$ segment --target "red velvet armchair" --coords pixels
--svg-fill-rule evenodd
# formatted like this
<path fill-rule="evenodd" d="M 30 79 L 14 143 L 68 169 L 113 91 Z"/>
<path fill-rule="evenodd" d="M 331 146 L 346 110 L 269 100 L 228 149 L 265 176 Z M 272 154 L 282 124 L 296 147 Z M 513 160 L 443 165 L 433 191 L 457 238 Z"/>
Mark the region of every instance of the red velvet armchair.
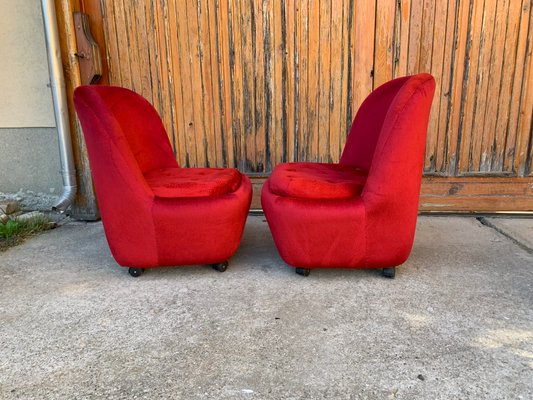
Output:
<path fill-rule="evenodd" d="M 263 187 L 261 200 L 264 211 L 276 245 L 282 258 L 302 275 L 307 276 L 312 268 L 383 268 L 384 276 L 395 277 L 395 267 L 405 262 L 411 252 L 416 224 L 427 129 L 435 85 L 433 77 L 427 73 L 391 80 L 373 91 L 362 104 L 354 120 L 339 164 L 309 163 L 288 163 L 277 166 Z"/>
<path fill-rule="evenodd" d="M 98 202 L 106 237 L 113 256 L 120 265 L 129 267 L 129 273 L 133 276 L 139 276 L 148 267 L 199 264 L 212 264 L 216 270 L 225 271 L 228 260 L 236 251 L 241 239 L 251 200 L 252 188 L 249 179 L 234 169 L 210 168 L 181 168 L 177 163 L 167 135 L 158 114 L 148 101 L 139 95 L 124 88 L 105 86 L 81 86 L 74 91 L 74 104 L 84 132 Z"/>

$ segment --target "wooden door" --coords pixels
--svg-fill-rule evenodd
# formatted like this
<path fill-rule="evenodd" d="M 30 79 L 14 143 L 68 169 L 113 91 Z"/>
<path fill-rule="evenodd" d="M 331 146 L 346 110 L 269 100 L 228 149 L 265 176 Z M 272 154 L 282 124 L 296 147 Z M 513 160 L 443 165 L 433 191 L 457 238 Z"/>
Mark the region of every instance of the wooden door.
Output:
<path fill-rule="evenodd" d="M 146 97 L 160 112 L 181 166 L 235 167 L 252 177 L 256 187 L 253 207 L 258 207 L 259 187 L 275 165 L 289 161 L 338 161 L 353 117 L 362 100 L 376 87 L 394 77 L 425 71 L 435 75 L 437 86 L 428 133 L 420 210 L 445 211 L 533 211 L 532 129 L 533 97 L 533 16 L 531 0 L 381 0 L 369 1 L 347 0 L 114 0 L 86 0 L 85 7 L 104 36 L 110 83 L 131 88 Z"/>

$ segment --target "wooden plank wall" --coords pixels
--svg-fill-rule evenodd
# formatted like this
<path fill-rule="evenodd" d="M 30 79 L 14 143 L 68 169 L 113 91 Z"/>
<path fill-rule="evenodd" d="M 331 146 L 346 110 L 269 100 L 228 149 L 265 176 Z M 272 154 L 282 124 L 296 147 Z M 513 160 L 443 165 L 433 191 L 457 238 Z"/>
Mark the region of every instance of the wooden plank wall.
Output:
<path fill-rule="evenodd" d="M 305 1 L 247 0 L 101 0 L 101 4 L 111 83 L 132 88 L 152 102 L 161 114 L 181 165 L 235 167 L 252 176 L 266 176 L 280 161 L 338 161 L 353 117 L 359 105 L 372 89 L 392 78 L 424 71 L 432 73 L 438 82 L 429 126 L 424 170 L 427 177 L 500 177 L 504 179 L 533 176 L 532 162 L 533 66 L 533 0 L 311 0 Z"/>
<path fill-rule="evenodd" d="M 338 161 L 352 118 L 359 105 L 372 89 L 394 77 L 425 71 L 432 72 L 438 83 L 428 135 L 425 174 L 445 176 L 484 175 L 521 176 L 531 174 L 532 62 L 532 0 L 397 0 L 358 1 L 354 0 L 262 1 L 228 0 L 119 0 L 101 2 L 110 69 L 110 83 L 132 88 L 147 97 L 161 113 L 181 164 L 188 166 L 232 166 L 251 174 L 268 174 L 276 164 L 286 161 Z"/>

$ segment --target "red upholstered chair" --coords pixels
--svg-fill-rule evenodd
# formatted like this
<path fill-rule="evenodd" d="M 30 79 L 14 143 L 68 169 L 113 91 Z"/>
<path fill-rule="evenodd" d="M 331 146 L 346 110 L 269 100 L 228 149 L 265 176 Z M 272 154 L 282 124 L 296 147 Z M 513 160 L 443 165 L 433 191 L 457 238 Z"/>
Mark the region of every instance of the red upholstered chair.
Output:
<path fill-rule="evenodd" d="M 251 199 L 252 190 L 250 180 L 234 169 L 210 168 L 181 168 L 177 163 L 168 138 L 159 116 L 151 104 L 138 94 L 124 88 L 105 86 L 79 86 L 74 93 L 74 104 L 84 132 L 97 197 L 106 236 L 113 256 L 120 265 L 130 267 L 129 271 L 132 276 L 138 276 L 148 267 L 196 264 L 212 264 L 215 269 L 223 272 L 227 266 L 227 259 L 235 253 L 240 242 Z"/>
<path fill-rule="evenodd" d="M 282 258 L 302 275 L 308 275 L 311 268 L 382 268 L 385 276 L 394 277 L 395 267 L 406 261 L 412 248 L 416 223 L 427 129 L 435 82 L 429 73 L 396 79 L 384 84 L 371 93 L 361 106 L 354 120 L 339 164 L 307 163 L 288 163 L 277 166 L 262 188 L 262 205 L 276 245 Z"/>

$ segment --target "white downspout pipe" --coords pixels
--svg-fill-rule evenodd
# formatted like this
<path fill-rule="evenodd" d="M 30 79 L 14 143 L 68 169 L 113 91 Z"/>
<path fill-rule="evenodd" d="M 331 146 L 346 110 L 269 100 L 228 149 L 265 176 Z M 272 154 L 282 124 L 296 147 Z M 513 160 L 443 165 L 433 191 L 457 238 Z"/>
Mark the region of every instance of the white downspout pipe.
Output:
<path fill-rule="evenodd" d="M 57 203 L 52 209 L 64 213 L 74 200 L 77 190 L 76 175 L 70 130 L 67 98 L 62 63 L 55 5 L 53 0 L 41 0 L 47 50 L 50 79 L 56 124 L 58 132 L 58 137 L 60 156 L 61 171 L 63 182 L 63 192 Z"/>

